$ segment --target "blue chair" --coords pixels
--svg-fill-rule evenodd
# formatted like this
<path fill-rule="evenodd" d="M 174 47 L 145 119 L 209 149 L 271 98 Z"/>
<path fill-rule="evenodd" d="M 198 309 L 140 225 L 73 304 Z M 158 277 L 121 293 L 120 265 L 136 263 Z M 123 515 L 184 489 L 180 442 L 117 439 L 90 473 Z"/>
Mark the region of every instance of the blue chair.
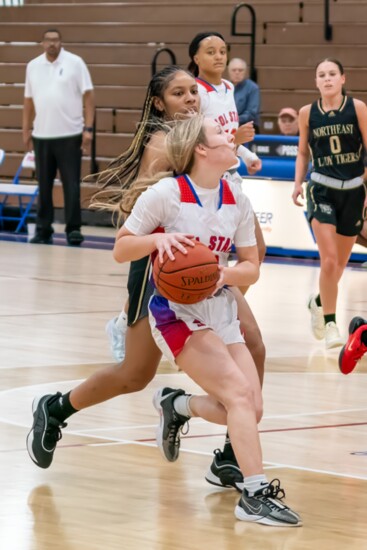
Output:
<path fill-rule="evenodd" d="M 3 228 L 3 222 L 6 220 L 18 221 L 15 231 L 15 233 L 19 233 L 25 226 L 27 219 L 30 215 L 31 209 L 38 195 L 38 185 L 28 185 L 19 183 L 20 175 L 23 169 L 30 167 L 29 160 L 29 154 L 26 154 L 21 163 L 11 183 L 0 183 L 0 227 Z M 5 207 L 8 206 L 8 201 L 10 196 L 14 196 L 18 197 L 18 205 L 19 213 L 10 214 L 6 215 L 5 211 Z M 5 152 L 0 149 L 0 164 L 2 163 L 5 157 Z"/>

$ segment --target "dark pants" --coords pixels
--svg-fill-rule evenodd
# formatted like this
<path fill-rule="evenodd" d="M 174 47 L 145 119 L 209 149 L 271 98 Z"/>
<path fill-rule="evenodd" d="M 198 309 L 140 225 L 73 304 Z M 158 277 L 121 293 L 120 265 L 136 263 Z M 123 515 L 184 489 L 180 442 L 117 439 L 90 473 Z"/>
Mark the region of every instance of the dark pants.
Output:
<path fill-rule="evenodd" d="M 38 206 L 37 210 L 36 229 L 38 233 L 47 238 L 53 233 L 52 224 L 54 220 L 54 210 L 52 197 L 53 185 L 58 169 L 63 186 L 66 233 L 76 230 L 80 230 L 81 224 L 80 183 L 82 150 L 81 152 L 82 135 L 75 136 L 51 139 L 45 139 L 33 138 L 36 167 L 36 175 L 39 185 Z"/>

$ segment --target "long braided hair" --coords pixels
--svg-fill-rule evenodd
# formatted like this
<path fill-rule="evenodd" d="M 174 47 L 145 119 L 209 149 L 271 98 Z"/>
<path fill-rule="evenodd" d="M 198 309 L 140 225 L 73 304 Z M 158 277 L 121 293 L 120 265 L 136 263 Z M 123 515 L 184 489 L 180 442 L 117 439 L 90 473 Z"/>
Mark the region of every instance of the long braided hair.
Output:
<path fill-rule="evenodd" d="M 131 186 L 123 195 L 119 207 L 121 212 L 130 213 L 138 197 L 149 187 L 165 177 L 171 177 L 177 174 L 190 173 L 195 159 L 194 153 L 195 149 L 198 144 L 203 144 L 207 145 L 207 141 L 204 126 L 205 116 L 197 114 L 184 120 L 177 120 L 166 126 L 165 130 L 166 132 L 165 143 L 167 159 L 171 167 L 171 171 L 162 172 L 158 173 L 153 176 L 147 175 L 137 178 Z"/>
<path fill-rule="evenodd" d="M 144 150 L 152 134 L 160 130 L 167 131 L 165 119 L 165 113 L 157 109 L 154 104 L 155 98 L 163 99 L 163 95 L 169 84 L 177 72 L 185 72 L 190 73 L 184 69 L 175 65 L 171 65 L 163 69 L 155 74 L 149 83 L 143 108 L 142 115 L 130 147 L 119 156 L 111 162 L 107 169 L 101 172 L 97 176 L 97 184 L 101 187 L 93 196 L 91 200 L 90 206 L 94 208 L 113 211 L 120 210 L 121 199 L 124 194 L 131 186 L 136 179 L 137 179 Z"/>

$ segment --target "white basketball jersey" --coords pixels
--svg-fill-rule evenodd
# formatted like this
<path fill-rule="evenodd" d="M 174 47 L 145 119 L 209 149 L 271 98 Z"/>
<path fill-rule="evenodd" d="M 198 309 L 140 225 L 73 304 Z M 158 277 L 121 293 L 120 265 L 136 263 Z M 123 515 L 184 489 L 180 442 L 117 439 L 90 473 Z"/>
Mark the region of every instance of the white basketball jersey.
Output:
<path fill-rule="evenodd" d="M 169 233 L 179 232 L 189 234 L 193 234 L 195 238 L 210 248 L 214 253 L 218 259 L 219 264 L 223 265 L 227 265 L 228 255 L 231 250 L 233 240 L 241 218 L 243 214 L 237 206 L 235 198 L 228 183 L 224 180 L 221 180 L 217 212 L 213 212 L 207 209 L 203 208 L 199 198 L 190 180 L 186 175 L 176 177 L 181 197 L 181 206 L 177 216 L 174 221 L 165 227 L 165 231 Z"/>
<path fill-rule="evenodd" d="M 215 86 L 198 77 L 197 76 L 196 80 L 201 101 L 201 110 L 204 115 L 213 119 L 222 126 L 225 131 L 233 134 L 237 131 L 239 124 L 239 119 L 234 97 L 234 85 L 228 81 L 223 79 L 221 84 L 219 86 Z"/>
<path fill-rule="evenodd" d="M 184 347 L 189 337 L 196 331 L 210 328 L 219 336 L 226 345 L 244 342 L 238 319 L 237 305 L 235 299 L 230 290 L 222 289 L 213 297 L 209 297 L 196 304 L 188 305 L 175 303 L 159 295 L 153 295 L 149 305 L 149 319 L 152 333 L 157 345 L 168 360 L 173 363 Z M 225 180 L 221 179 L 218 204 L 216 211 L 204 208 L 189 178 L 185 174 L 176 178 L 180 195 L 181 203 L 179 211 L 175 219 L 165 226 L 167 233 L 180 232 L 193 235 L 212 250 L 218 259 L 219 264 L 226 265 L 231 246 L 241 217 L 241 213 L 238 207 L 230 186 Z"/>

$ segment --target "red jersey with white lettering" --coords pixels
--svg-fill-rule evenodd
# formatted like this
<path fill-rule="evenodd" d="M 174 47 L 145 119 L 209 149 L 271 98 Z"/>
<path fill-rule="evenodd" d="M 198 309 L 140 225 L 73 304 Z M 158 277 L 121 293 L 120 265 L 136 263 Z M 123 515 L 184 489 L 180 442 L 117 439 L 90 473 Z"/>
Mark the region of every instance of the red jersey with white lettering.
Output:
<path fill-rule="evenodd" d="M 198 77 L 197 76 L 196 80 L 201 101 L 201 112 L 206 116 L 213 119 L 222 126 L 225 131 L 234 134 L 237 130 L 239 126 L 239 119 L 234 97 L 234 87 L 232 83 L 223 79 L 221 85 L 213 85 Z"/>

